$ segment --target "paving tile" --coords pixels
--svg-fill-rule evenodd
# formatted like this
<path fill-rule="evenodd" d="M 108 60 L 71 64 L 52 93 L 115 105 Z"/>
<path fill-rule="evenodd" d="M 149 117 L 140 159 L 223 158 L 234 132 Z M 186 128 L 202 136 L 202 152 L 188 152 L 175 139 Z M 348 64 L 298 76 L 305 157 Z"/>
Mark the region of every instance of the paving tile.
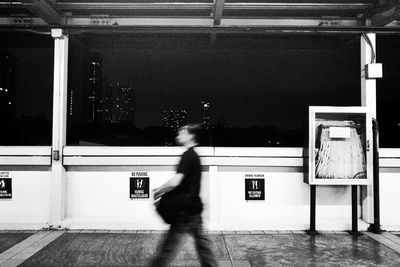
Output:
<path fill-rule="evenodd" d="M 264 234 L 269 235 L 273 235 L 278 234 L 278 231 L 268 230 L 264 230 L 264 232 L 263 230 Z"/>
<path fill-rule="evenodd" d="M 254 230 L 249 232 L 251 233 L 249 234 L 256 235 L 263 234 L 265 233 L 261 230 Z"/>
<path fill-rule="evenodd" d="M 101 229 L 97 229 L 96 228 L 95 233 L 107 233 L 111 230 Z"/>
<path fill-rule="evenodd" d="M 19 253 L 13 257 L 12 256 L 12 260 L 16 259 L 20 259 L 25 260 L 29 258 L 34 255 L 34 254 L 40 250 L 41 249 L 35 249 L 34 252 L 31 248 L 30 250 L 25 250 Z"/>
<path fill-rule="evenodd" d="M 232 266 L 235 267 L 251 267 L 250 262 L 246 260 L 233 260 L 232 262 Z"/>
<path fill-rule="evenodd" d="M 241 235 L 250 235 L 250 231 L 236 231 L 236 234 Z"/>
<path fill-rule="evenodd" d="M 211 235 L 222 234 L 222 231 L 214 230 L 208 230 L 210 231 L 206 231 L 206 233 Z"/>
<path fill-rule="evenodd" d="M 320 230 L 322 231 L 317 231 L 321 234 L 334 234 L 334 231 Z"/>
<path fill-rule="evenodd" d="M 91 229 L 84 229 L 79 232 L 81 233 L 95 233 L 95 230 Z"/>
<path fill-rule="evenodd" d="M 304 231 L 294 230 L 290 232 L 293 234 L 306 234 L 306 232 Z"/>
<path fill-rule="evenodd" d="M 72 229 L 71 231 L 71 229 L 66 232 L 68 233 L 79 233 L 83 230 L 81 229 Z"/>
<path fill-rule="evenodd" d="M 222 234 L 225 235 L 233 235 L 237 234 L 236 231 L 222 231 Z"/>
<path fill-rule="evenodd" d="M 155 230 L 157 231 L 152 231 L 151 234 L 165 234 L 169 231 L 165 230 Z"/>
<path fill-rule="evenodd" d="M 137 234 L 151 234 L 151 230 L 137 230 Z"/>
<path fill-rule="evenodd" d="M 341 235 L 348 235 L 349 233 L 345 231 L 334 231 L 334 234 Z"/>
<path fill-rule="evenodd" d="M 129 234 L 136 234 L 137 232 L 137 230 L 124 230 L 123 234 L 124 233 Z"/>
<path fill-rule="evenodd" d="M 218 230 L 219 234 L 214 234 L 210 236 L 219 265 L 223 267 L 228 266 L 269 266 L 327 266 L 331 267 L 340 266 L 392 266 L 400 261 L 400 255 L 388 247 L 365 235 L 356 236 L 341 234 L 331 234 L 312 236 L 304 234 L 280 234 L 276 231 L 262 231 L 270 234 L 252 234 L 248 231 L 239 231 L 247 234 L 223 234 Z M 42 266 L 135 266 L 145 265 L 156 252 L 159 243 L 162 237 L 154 230 L 148 234 L 136 235 L 118 235 L 108 234 L 88 235 L 84 234 L 62 235 L 47 246 L 22 263 L 21 267 Z M 182 241 L 175 260 L 171 266 L 200 266 L 197 256 L 193 240 L 186 236 Z M 29 256 L 35 249 L 26 250 L 22 255 Z M 394 244 L 396 243 L 382 235 L 381 238 Z M 149 232 L 144 229 L 139 232 Z M 55 233 L 48 236 L 55 237 Z"/>
<path fill-rule="evenodd" d="M 9 260 L 1 264 L 0 263 L 0 267 L 16 267 L 20 265 L 20 264 L 24 262 L 24 260 L 22 259 L 12 259 L 10 260 Z"/>
<path fill-rule="evenodd" d="M 219 267 L 232 267 L 232 264 L 230 260 L 226 260 L 220 261 L 222 260 L 218 261 L 217 260 L 218 266 Z"/>
<path fill-rule="evenodd" d="M 15 254 L 17 254 L 12 251 L 9 250 L 0 254 L 0 260 L 7 260 L 14 256 Z"/>
<path fill-rule="evenodd" d="M 112 234 L 122 234 L 123 232 L 123 230 L 111 230 L 107 233 Z"/>
<path fill-rule="evenodd" d="M 283 234 L 286 235 L 291 234 L 293 233 L 289 230 L 278 230 L 278 234 Z"/>

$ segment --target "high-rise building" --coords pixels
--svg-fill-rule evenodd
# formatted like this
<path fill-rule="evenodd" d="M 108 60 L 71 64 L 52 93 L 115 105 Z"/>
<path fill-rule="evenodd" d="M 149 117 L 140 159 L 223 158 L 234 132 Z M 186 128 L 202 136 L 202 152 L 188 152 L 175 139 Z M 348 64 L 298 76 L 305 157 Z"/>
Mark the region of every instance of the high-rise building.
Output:
<path fill-rule="evenodd" d="M 211 106 L 210 102 L 204 100 L 204 101 L 201 102 L 201 106 L 202 110 L 201 115 L 201 119 L 202 123 L 206 129 L 210 129 L 211 124 L 211 120 L 210 113 Z"/>
<path fill-rule="evenodd" d="M 176 131 L 179 127 L 186 125 L 187 123 L 188 114 L 186 110 L 168 110 L 170 111 L 163 110 L 162 124 L 164 128 L 169 129 Z"/>
<path fill-rule="evenodd" d="M 70 92 L 69 90 L 68 103 L 68 116 L 71 117 L 73 116 L 73 112 L 74 102 L 73 104 L 74 96 L 74 92 L 72 89 Z"/>
<path fill-rule="evenodd" d="M 14 121 L 15 117 L 15 70 L 16 58 L 8 52 L 0 52 L 0 122 Z"/>
<path fill-rule="evenodd" d="M 108 123 L 113 123 L 113 116 L 114 96 L 116 88 L 116 85 L 109 81 L 106 85 L 105 88 L 104 97 L 104 101 L 103 99 L 104 106 L 105 122 Z"/>
<path fill-rule="evenodd" d="M 129 86 L 123 86 L 117 83 L 108 82 L 104 96 L 104 102 L 103 100 L 104 107 L 105 119 L 107 123 L 116 123 L 124 121 L 129 123 L 134 124 L 134 93 L 133 89 Z"/>
<path fill-rule="evenodd" d="M 92 123 L 98 124 L 103 122 L 103 110 L 102 87 L 102 63 L 103 65 L 102 59 L 99 54 L 93 53 L 90 57 L 89 71 L 88 86 L 88 93 L 89 91 L 88 100 L 88 121 Z"/>

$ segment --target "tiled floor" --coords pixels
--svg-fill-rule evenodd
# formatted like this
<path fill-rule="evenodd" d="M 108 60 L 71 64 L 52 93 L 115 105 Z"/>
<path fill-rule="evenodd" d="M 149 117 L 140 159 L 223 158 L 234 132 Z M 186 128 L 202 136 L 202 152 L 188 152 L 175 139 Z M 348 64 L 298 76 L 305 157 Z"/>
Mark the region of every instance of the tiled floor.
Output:
<path fill-rule="evenodd" d="M 400 266 L 400 255 L 396 246 L 400 247 L 400 238 L 395 235 L 388 233 L 381 235 L 376 235 L 364 233 L 360 235 L 351 235 L 344 232 L 328 232 L 318 235 L 308 235 L 303 232 L 289 232 L 281 233 L 274 231 L 257 231 L 249 232 L 236 231 L 222 232 L 211 232 L 210 237 L 213 242 L 213 249 L 221 267 L 230 266 Z M 39 232 L 34 236 L 41 234 L 42 238 L 36 238 L 38 241 L 18 257 L 13 257 L 14 261 L 7 261 L 10 266 L 51 266 L 145 266 L 151 258 L 157 251 L 157 244 L 163 236 L 163 232 L 151 231 L 109 231 L 105 230 L 89 231 L 75 231 L 48 233 Z M 189 237 L 184 237 L 172 266 L 199 266 L 193 242 Z M 385 245 L 385 240 L 395 245 L 389 246 Z M 28 255 L 24 260 L 20 259 L 23 255 Z"/>
<path fill-rule="evenodd" d="M 28 237 L 35 233 L 35 231 L 0 231 L 0 254 L 7 250 Z"/>

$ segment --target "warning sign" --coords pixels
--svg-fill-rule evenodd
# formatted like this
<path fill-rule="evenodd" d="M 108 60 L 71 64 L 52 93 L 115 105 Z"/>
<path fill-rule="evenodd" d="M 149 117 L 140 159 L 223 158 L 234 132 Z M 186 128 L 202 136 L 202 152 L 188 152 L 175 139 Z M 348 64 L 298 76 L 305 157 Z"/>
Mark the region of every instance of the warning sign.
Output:
<path fill-rule="evenodd" d="M 265 200 L 265 184 L 264 186 L 265 179 L 263 178 L 246 178 L 245 181 L 245 200 Z M 247 173 L 245 177 L 248 177 Z M 262 173 L 262 177 L 264 176 Z"/>
<path fill-rule="evenodd" d="M 131 175 L 135 177 L 130 177 L 130 198 L 133 199 L 138 199 L 149 198 L 149 178 L 147 172 L 133 172 Z"/>
<path fill-rule="evenodd" d="M 0 172 L 0 199 L 11 199 L 12 197 L 12 180 L 9 176 L 9 172 Z"/>

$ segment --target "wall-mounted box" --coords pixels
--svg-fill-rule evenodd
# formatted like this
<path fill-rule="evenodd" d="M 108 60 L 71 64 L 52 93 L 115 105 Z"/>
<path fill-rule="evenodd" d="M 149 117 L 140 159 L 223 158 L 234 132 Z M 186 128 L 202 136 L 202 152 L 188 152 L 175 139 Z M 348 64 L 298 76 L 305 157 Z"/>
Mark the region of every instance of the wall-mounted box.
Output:
<path fill-rule="evenodd" d="M 361 185 L 370 184 L 372 180 L 373 171 L 372 160 L 372 120 L 365 107 L 339 107 L 317 106 L 311 106 L 309 109 L 309 123 L 308 142 L 305 148 L 305 182 L 310 184 L 321 185 Z"/>

